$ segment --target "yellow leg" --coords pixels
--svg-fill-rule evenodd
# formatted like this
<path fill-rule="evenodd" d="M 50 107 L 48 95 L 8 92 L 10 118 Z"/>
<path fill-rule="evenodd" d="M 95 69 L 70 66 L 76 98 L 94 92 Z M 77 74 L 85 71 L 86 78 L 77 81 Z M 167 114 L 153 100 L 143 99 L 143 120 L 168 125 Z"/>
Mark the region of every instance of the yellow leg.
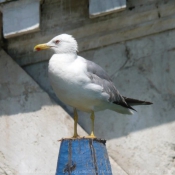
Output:
<path fill-rule="evenodd" d="M 96 138 L 96 136 L 94 134 L 94 123 L 95 117 L 94 112 L 92 112 L 90 117 L 91 119 L 91 134 L 88 136 L 84 138 Z"/>
<path fill-rule="evenodd" d="M 77 132 L 77 128 L 78 118 L 78 114 L 76 109 L 74 109 L 74 135 L 72 137 L 68 138 L 62 138 L 65 140 L 75 139 L 80 138 L 80 137 Z M 61 139 L 59 140 L 57 141 L 59 141 L 63 140 Z"/>
<path fill-rule="evenodd" d="M 77 132 L 77 128 L 78 118 L 78 114 L 76 108 L 74 110 L 74 134 L 72 138 L 78 138 L 79 136 Z"/>

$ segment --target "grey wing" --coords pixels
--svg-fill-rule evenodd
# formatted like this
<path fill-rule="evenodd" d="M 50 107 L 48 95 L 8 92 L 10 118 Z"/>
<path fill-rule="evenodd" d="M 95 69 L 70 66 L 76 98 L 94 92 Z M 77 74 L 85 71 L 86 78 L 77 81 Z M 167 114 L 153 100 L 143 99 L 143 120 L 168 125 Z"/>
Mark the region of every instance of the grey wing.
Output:
<path fill-rule="evenodd" d="M 112 80 L 111 79 L 102 67 L 101 67 L 95 63 L 91 61 L 87 60 L 86 59 L 87 67 L 87 71 L 91 74 L 93 74 L 99 77 L 100 78 L 111 82 Z"/>
<path fill-rule="evenodd" d="M 120 105 L 124 107 L 129 108 L 134 110 L 131 106 L 126 103 L 125 99 L 121 96 L 119 92 L 116 88 L 111 79 L 108 75 L 104 70 L 103 68 L 91 61 L 87 60 L 86 59 L 87 63 L 87 69 L 88 75 L 92 82 L 93 83 L 100 85 L 102 88 L 103 86 L 103 91 L 105 91 L 108 95 L 109 93 L 109 101 L 118 105 Z"/>

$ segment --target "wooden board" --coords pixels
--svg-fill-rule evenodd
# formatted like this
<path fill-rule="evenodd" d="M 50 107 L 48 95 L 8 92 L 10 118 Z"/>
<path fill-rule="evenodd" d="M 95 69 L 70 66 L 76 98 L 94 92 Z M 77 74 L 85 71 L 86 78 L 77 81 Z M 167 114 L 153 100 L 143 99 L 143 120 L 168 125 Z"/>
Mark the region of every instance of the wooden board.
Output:
<path fill-rule="evenodd" d="M 104 140 L 96 139 L 86 139 L 82 138 L 84 139 L 77 139 L 71 140 L 73 139 L 66 140 L 62 140 L 58 160 L 56 175 L 66 175 L 64 174 L 73 175 L 79 175 L 84 174 L 86 175 L 91 174 L 108 175 L 112 175 L 111 168 Z"/>

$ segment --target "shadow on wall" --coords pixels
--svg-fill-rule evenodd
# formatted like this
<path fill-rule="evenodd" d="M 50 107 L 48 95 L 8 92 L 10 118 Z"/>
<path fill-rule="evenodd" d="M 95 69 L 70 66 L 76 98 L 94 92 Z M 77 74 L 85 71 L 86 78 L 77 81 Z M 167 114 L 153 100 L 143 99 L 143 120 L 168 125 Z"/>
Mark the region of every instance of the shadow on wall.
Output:
<path fill-rule="evenodd" d="M 174 112 L 175 100 L 175 58 L 175 53 L 173 49 L 174 45 L 174 31 L 167 32 L 129 41 L 123 43 L 115 44 L 81 53 L 85 58 L 90 59 L 102 66 L 113 79 L 115 85 L 122 95 L 133 98 L 137 98 L 141 100 L 145 100 L 153 102 L 154 104 L 150 106 L 141 106 L 136 107 L 137 112 L 132 116 L 127 116 L 116 113 L 112 111 L 104 111 L 96 113 L 96 120 L 95 124 L 96 128 L 96 136 L 108 139 L 124 136 L 132 132 L 161 125 L 175 121 Z M 50 100 L 47 95 L 38 85 L 38 84 L 59 104 L 70 114 L 72 114 L 71 108 L 68 107 L 59 101 L 55 96 L 49 84 L 47 73 L 48 61 L 26 66 L 24 67 L 25 71 L 20 68 L 2 49 L 0 52 L 0 115 L 11 115 L 19 113 L 33 112 L 40 109 L 44 106 L 53 104 Z M 80 112 L 80 116 L 79 123 L 86 131 L 90 132 L 90 120 L 87 114 Z M 30 76 L 26 75 L 26 70 Z"/>
<path fill-rule="evenodd" d="M 109 139 L 116 138 L 129 135 L 129 133 L 144 129 L 153 127 L 167 123 L 175 121 L 174 113 L 175 99 L 171 89 L 175 88 L 175 85 L 171 83 L 173 77 L 169 78 L 171 73 L 175 69 L 173 68 L 174 60 L 174 53 L 171 53 L 171 57 L 170 55 L 164 54 L 162 56 L 158 55 L 154 55 L 154 61 L 152 57 L 143 58 L 139 60 L 130 60 L 115 74 L 110 73 L 113 75 L 113 80 L 116 86 L 124 96 L 127 96 L 133 98 L 137 98 L 141 100 L 147 100 L 153 102 L 154 104 L 150 106 L 138 106 L 134 107 L 137 111 L 132 116 L 119 114 L 115 112 L 107 110 L 96 113 L 95 128 L 95 132 L 97 136 L 102 138 Z M 46 91 L 47 91 L 50 96 L 60 104 L 51 88 L 48 80 L 47 71 L 48 61 L 40 63 L 24 67 L 24 68 L 35 80 Z M 90 121 L 89 114 L 79 112 L 79 124 L 90 134 Z M 111 68 L 114 64 L 113 60 L 108 60 L 108 65 L 107 69 L 108 73 Z M 70 107 L 64 106 L 61 104 L 64 109 L 70 114 L 72 114 L 72 111 Z M 162 65 L 166 70 L 168 66 L 169 71 L 164 71 L 164 75 L 160 76 L 162 71 L 161 69 Z M 91 58 L 95 58 L 95 53 L 88 54 L 84 53 L 84 57 L 91 55 Z M 102 66 L 105 67 L 104 62 L 100 62 Z M 99 60 L 93 60 L 98 63 Z M 102 59 L 100 56 L 98 59 Z M 166 61 L 162 61 L 165 59 L 166 57 Z M 164 66 L 161 64 L 165 64 Z"/>
<path fill-rule="evenodd" d="M 26 72 L 36 81 L 45 92 L 47 92 L 50 97 L 66 111 L 69 115 L 73 116 L 73 112 L 72 108 L 68 106 L 59 100 L 56 96 L 52 88 L 48 78 L 48 61 L 43 62 L 32 65 L 23 67 Z"/>
<path fill-rule="evenodd" d="M 33 112 L 39 110 L 44 106 L 54 104 L 51 99 L 48 98 L 48 96 L 38 85 L 25 71 L 14 62 L 10 56 L 6 54 L 3 50 L 0 50 L 0 116 L 9 116 L 20 113 Z"/>
<path fill-rule="evenodd" d="M 121 71 L 115 79 L 115 84 L 119 84 L 122 94 L 135 98 L 152 101 L 155 104 L 148 106 L 137 106 L 133 107 L 138 111 L 133 113 L 135 115 L 126 115 L 118 114 L 112 111 L 108 110 L 96 113 L 95 128 L 95 132 L 97 136 L 107 139 L 107 140 L 124 136 L 128 136 L 132 132 L 155 127 L 161 125 L 167 124 L 168 123 L 175 122 L 174 108 L 175 104 L 175 94 L 171 91 L 167 92 L 167 90 L 163 90 L 163 86 L 167 84 L 171 81 L 169 78 L 165 79 L 166 83 L 162 82 L 162 86 L 157 88 L 160 91 L 157 91 L 155 87 L 158 86 L 155 81 L 154 88 L 151 81 L 141 73 L 137 67 L 131 67 Z M 79 121 L 81 126 L 90 134 L 90 118 L 85 114 L 81 112 L 80 115 L 81 116 Z M 138 74 L 137 79 L 134 75 L 132 80 L 129 78 L 131 77 L 130 73 L 136 71 Z M 129 82 L 125 79 L 130 79 L 130 82 Z M 157 76 L 161 79 L 163 77 Z M 174 86 L 168 88 L 175 88 Z M 127 82 L 126 85 L 124 82 Z M 165 76 L 167 75 L 162 75 Z M 123 83 L 122 82 L 123 79 Z"/>

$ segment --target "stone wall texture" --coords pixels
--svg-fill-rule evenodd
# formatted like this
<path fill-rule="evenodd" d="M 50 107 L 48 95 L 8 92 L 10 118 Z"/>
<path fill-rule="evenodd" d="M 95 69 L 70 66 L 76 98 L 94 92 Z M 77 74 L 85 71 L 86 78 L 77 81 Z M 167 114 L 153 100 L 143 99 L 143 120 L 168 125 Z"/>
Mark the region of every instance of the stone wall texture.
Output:
<path fill-rule="evenodd" d="M 73 119 L 58 105 L 48 96 L 28 74 L 15 63 L 10 56 L 6 54 L 3 50 L 0 50 L 0 133 L 0 175 L 37 175 L 35 174 L 44 175 L 55 175 L 58 153 L 60 144 L 59 139 L 69 137 L 73 135 Z M 125 171 L 110 157 L 110 160 L 113 172 L 122 172 L 123 175 L 126 175 Z M 78 131 L 80 135 L 88 135 L 82 128 L 78 126 Z"/>
<path fill-rule="evenodd" d="M 113 174 L 144 175 L 171 175 L 175 174 L 175 93 L 175 0 L 127 0 L 127 10 L 98 18 L 90 19 L 88 12 L 88 0 L 84 0 L 80 1 L 76 0 L 43 0 L 41 6 L 41 31 L 6 40 L 4 48 L 7 52 L 39 85 L 43 90 L 39 90 L 48 97 L 42 102 L 47 109 L 52 123 L 55 119 L 51 112 L 55 111 L 50 104 L 54 103 L 54 108 L 59 108 L 59 112 L 63 113 L 59 120 L 63 120 L 67 115 L 64 110 L 72 116 L 72 109 L 59 101 L 50 86 L 47 75 L 47 66 L 51 53 L 47 51 L 33 53 L 33 47 L 37 44 L 46 42 L 56 35 L 63 33 L 68 33 L 73 35 L 77 40 L 79 44 L 79 55 L 95 62 L 100 65 L 106 70 L 113 80 L 116 86 L 122 95 L 143 100 L 153 101 L 153 106 L 139 106 L 134 108 L 138 111 L 131 116 L 126 116 L 110 111 L 104 111 L 96 113 L 95 128 L 95 132 L 97 136 L 108 140 L 107 144 L 108 152 L 114 165 L 113 168 Z M 13 120 L 20 124 L 21 120 L 26 123 L 30 118 L 26 121 L 22 118 L 23 114 L 33 116 L 34 120 L 41 118 L 41 126 L 37 125 L 35 133 L 31 134 L 35 136 L 41 132 L 47 132 L 41 128 L 45 121 L 49 122 L 44 115 L 37 113 L 42 109 L 36 110 L 33 106 L 31 114 L 24 111 L 22 107 L 17 107 L 18 111 L 18 117 L 14 117 Z M 82 112 L 79 112 L 80 117 L 79 124 L 86 132 L 90 133 L 90 120 L 88 115 Z M 38 142 L 42 148 L 44 142 L 55 142 L 55 131 L 57 127 L 64 127 L 54 124 L 48 128 L 52 141 L 48 138 L 40 140 Z M 9 88 L 3 88 L 2 93 L 3 98 L 10 97 L 17 93 L 21 94 L 17 87 L 12 94 Z M 7 139 L 3 146 L 7 145 L 11 151 L 8 155 L 13 153 L 13 147 Z M 4 124 L 3 128 L 16 136 L 13 130 L 9 129 L 9 125 Z M 21 149 L 28 143 L 26 140 L 21 144 L 19 144 Z M 1 116 L 5 114 L 6 119 L 10 118 L 10 114 L 2 112 Z M 44 98 L 37 96 L 31 100 L 31 104 L 35 100 Z M 17 109 L 8 102 L 9 108 L 15 110 Z M 27 92 L 27 98 L 32 98 L 32 93 Z M 58 151 L 54 146 L 55 152 L 47 155 L 51 156 Z M 59 133 L 61 138 L 67 133 Z M 52 98 L 58 105 L 53 102 L 49 102 Z M 26 127 L 24 132 L 30 132 Z M 8 137 L 2 134 L 3 139 Z M 73 121 L 67 117 L 65 120 Z M 41 155 L 39 153 L 38 157 L 38 161 Z M 48 148 L 52 149 L 53 144 Z M 17 144 L 20 140 L 15 140 Z M 46 155 L 42 155 L 45 160 Z M 12 166 L 14 170 L 16 165 Z M 63 106 L 60 109 L 59 105 Z M 45 164 L 41 161 L 40 164 Z"/>

